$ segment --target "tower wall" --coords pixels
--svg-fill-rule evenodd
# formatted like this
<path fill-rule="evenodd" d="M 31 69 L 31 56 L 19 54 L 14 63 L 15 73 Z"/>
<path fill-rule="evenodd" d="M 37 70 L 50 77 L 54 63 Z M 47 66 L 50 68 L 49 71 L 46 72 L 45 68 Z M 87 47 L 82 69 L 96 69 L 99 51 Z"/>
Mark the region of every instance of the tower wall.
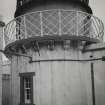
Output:
<path fill-rule="evenodd" d="M 100 58 L 105 55 L 104 44 L 94 44 L 89 46 L 85 49 L 88 50 L 84 53 L 80 52 L 82 51 L 71 47 L 68 49 L 63 49 L 62 46 L 55 46 L 55 49 L 52 51 L 50 50 L 46 47 L 40 49 L 40 57 L 38 53 L 31 49 L 27 50 L 27 54 L 31 55 L 33 59 L 34 62 L 29 63 L 29 58 L 23 57 L 17 57 L 13 56 L 12 61 L 12 66 L 11 66 L 13 70 L 12 73 L 12 88 L 11 86 L 12 94 L 12 105 L 18 105 L 19 102 L 20 104 L 20 78 L 19 74 L 22 73 L 26 73 L 35 72 L 35 74 L 33 77 L 33 104 L 42 105 L 52 105 L 54 104 L 59 105 L 63 105 L 63 104 L 67 105 L 71 104 L 76 105 L 82 105 L 86 104 L 89 105 L 93 105 L 92 94 L 92 88 L 91 67 L 91 63 L 93 63 L 94 76 L 95 94 L 95 101 L 96 105 L 101 104 L 99 105 L 103 105 L 105 101 L 104 100 L 105 96 L 104 94 L 105 88 L 104 90 L 105 85 L 104 82 L 105 80 L 104 75 L 105 77 L 104 65 L 104 61 L 99 60 L 93 61 L 65 61 L 68 59 L 91 59 L 91 55 L 93 60 L 95 58 Z M 59 60 L 62 59 L 61 61 Z"/>
<path fill-rule="evenodd" d="M 62 49 L 62 47 L 57 45 L 53 51 L 51 51 L 45 47 L 40 49 L 40 57 L 38 53 L 39 52 L 33 52 L 35 51 L 29 49 L 27 52 L 28 54 L 32 55 L 33 61 L 35 60 L 37 62 L 29 63 L 29 59 L 24 57 L 13 57 L 12 62 L 12 70 L 13 68 L 12 75 L 12 97 L 13 101 L 12 105 L 18 105 L 18 104 L 20 101 L 20 92 L 19 94 L 20 88 L 20 79 L 19 74 L 22 73 L 35 72 L 35 76 L 33 78 L 33 104 L 42 105 L 54 105 L 52 104 L 60 105 L 64 105 L 62 104 L 69 105 L 71 104 L 76 105 L 82 105 L 86 104 L 88 105 L 92 105 L 92 99 L 91 80 L 91 73 L 90 62 L 67 61 L 64 60 L 68 59 L 79 59 L 84 58 L 80 51 L 76 49 L 71 48 L 67 50 Z M 42 60 L 52 60 L 50 61 L 40 61 Z M 63 59 L 64 61 L 59 61 L 59 59 Z M 37 61 L 38 59 L 39 61 L 39 62 Z M 51 61 L 54 60 L 56 61 Z"/>

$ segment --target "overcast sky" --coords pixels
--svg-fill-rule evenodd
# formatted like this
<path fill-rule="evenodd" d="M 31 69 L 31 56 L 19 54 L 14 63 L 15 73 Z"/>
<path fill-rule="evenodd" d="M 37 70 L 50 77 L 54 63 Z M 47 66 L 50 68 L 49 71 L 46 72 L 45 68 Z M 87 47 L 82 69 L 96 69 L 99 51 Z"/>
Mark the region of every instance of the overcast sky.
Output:
<path fill-rule="evenodd" d="M 9 21 L 13 18 L 16 6 L 16 0 L 0 0 L 0 15 L 4 16 L 3 17 L 3 20 L 7 23 Z M 105 25 L 105 0 L 90 0 L 90 5 L 93 10 L 95 16 L 99 17 L 103 22 Z"/>

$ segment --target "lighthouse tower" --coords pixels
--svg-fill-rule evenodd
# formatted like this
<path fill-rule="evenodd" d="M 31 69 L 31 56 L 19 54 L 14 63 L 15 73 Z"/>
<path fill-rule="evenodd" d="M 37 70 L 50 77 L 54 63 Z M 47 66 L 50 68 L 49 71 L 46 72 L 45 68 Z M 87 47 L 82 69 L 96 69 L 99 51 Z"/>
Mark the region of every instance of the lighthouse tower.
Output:
<path fill-rule="evenodd" d="M 94 58 L 94 53 L 97 49 L 96 45 L 97 45 L 103 42 L 103 23 L 97 17 L 93 16 L 91 8 L 89 6 L 89 0 L 17 0 L 17 8 L 15 14 L 15 19 L 11 21 L 6 25 L 5 29 L 5 33 L 4 37 L 6 46 L 4 51 L 6 55 L 11 61 L 11 96 L 10 94 L 11 100 L 11 105 L 95 105 L 96 102 L 99 105 L 103 105 L 105 97 L 101 99 L 104 89 L 105 88 L 100 89 L 101 93 L 100 94 L 96 93 L 97 91 L 94 89 L 99 89 L 99 84 L 97 81 L 94 83 L 94 75 L 93 66 L 94 68 L 93 62 L 97 63 L 99 59 L 96 57 L 102 57 L 98 51 Z M 100 66 L 96 67 L 99 69 Z M 95 84 L 97 82 L 97 85 Z M 97 97 L 94 96 L 97 95 Z"/>

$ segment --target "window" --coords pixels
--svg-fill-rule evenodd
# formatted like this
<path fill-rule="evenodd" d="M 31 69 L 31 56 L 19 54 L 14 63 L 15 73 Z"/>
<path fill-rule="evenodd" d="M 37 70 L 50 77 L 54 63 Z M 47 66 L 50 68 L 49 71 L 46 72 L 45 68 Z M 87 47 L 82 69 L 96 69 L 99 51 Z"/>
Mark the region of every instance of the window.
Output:
<path fill-rule="evenodd" d="M 24 77 L 24 94 L 25 98 L 24 96 L 25 102 L 25 104 L 30 104 L 31 102 L 31 78 L 29 77 Z"/>
<path fill-rule="evenodd" d="M 32 105 L 33 103 L 33 76 L 36 74 L 34 72 L 30 72 L 28 73 L 20 73 L 20 105 L 24 105 L 22 104 L 26 105 L 24 104 L 28 105 Z"/>

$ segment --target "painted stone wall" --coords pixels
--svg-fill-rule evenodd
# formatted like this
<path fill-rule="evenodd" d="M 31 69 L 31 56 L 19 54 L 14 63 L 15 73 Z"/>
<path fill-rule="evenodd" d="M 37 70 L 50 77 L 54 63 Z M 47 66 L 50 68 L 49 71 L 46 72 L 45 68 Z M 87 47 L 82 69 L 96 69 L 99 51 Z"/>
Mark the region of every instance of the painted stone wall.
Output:
<path fill-rule="evenodd" d="M 28 50 L 28 54 L 32 56 L 33 60 L 37 62 L 29 63 L 29 58 L 21 57 L 16 57 L 14 56 L 12 60 L 12 90 L 12 105 L 18 105 L 20 102 L 20 80 L 19 73 L 31 72 L 35 72 L 35 75 L 33 79 L 33 84 L 34 104 L 41 105 L 54 105 L 52 104 L 61 105 L 82 105 L 86 104 L 88 105 L 92 105 L 92 95 L 91 76 L 91 62 L 89 61 L 80 62 L 72 61 L 45 61 L 47 62 L 41 61 L 40 62 L 37 60 L 42 60 L 61 59 L 90 59 L 90 56 L 94 56 L 92 57 L 95 58 L 101 57 L 105 55 L 104 45 L 100 44 L 100 47 L 98 43 L 97 45 L 92 45 L 86 48 L 89 49 L 98 49 L 94 51 L 88 51 L 84 53 L 83 53 L 79 50 L 71 48 L 67 50 L 62 49 L 60 46 L 56 46 L 54 50 L 50 51 L 49 49 L 45 48 L 40 49 L 40 57 L 38 53 L 39 52 L 35 52 L 32 50 Z M 105 69 L 104 61 L 98 60 L 100 61 L 92 61 L 94 65 L 95 91 L 95 97 L 96 105 L 100 104 L 101 105 L 105 104 L 105 97 L 104 93 L 105 89 L 104 90 L 105 84 L 104 85 L 105 77 L 105 72 L 104 67 Z M 102 47 L 103 49 L 100 48 Z"/>
<path fill-rule="evenodd" d="M 17 105 L 19 103 L 20 99 L 20 92 L 19 94 L 20 88 L 20 80 L 19 73 L 30 72 L 35 72 L 36 75 L 35 75 L 33 79 L 34 79 L 34 104 L 40 105 L 44 104 L 45 105 L 51 105 L 55 103 L 58 105 L 61 104 L 67 104 L 67 105 L 71 103 L 74 104 L 79 103 L 77 104 L 87 103 L 87 98 L 84 97 L 86 93 L 90 93 L 84 90 L 84 92 L 82 88 L 82 87 L 86 87 L 84 84 L 86 81 L 83 81 L 85 80 L 80 78 L 85 78 L 81 71 L 82 70 L 81 67 L 82 64 L 78 62 L 66 62 L 62 61 L 62 62 L 57 61 L 53 62 L 52 61 L 46 62 L 39 62 L 31 63 L 27 62 L 30 60 L 28 58 L 20 57 L 13 57 L 12 62 L 12 84 L 13 84 L 12 88 L 13 104 Z M 44 48 L 40 50 L 40 56 L 36 53 L 32 51 L 27 52 L 29 53 L 33 56 L 33 60 L 39 60 L 54 59 L 58 59 L 63 58 L 61 59 L 72 58 L 76 58 L 80 55 L 78 55 L 79 52 L 72 50 L 74 49 L 70 49 L 67 51 L 65 51 L 58 47 L 53 51 L 49 51 L 48 49 Z M 84 79 L 87 80 L 87 85 L 90 83 L 89 80 L 90 79 Z M 89 89 L 91 94 L 91 88 Z M 86 98 L 83 100 L 82 102 L 82 98 Z M 72 99 L 77 99 L 77 101 L 76 101 Z M 88 72 L 90 71 L 86 71 L 84 72 Z M 88 78 L 90 77 L 85 77 Z M 71 100 L 70 98 L 71 96 Z"/>

